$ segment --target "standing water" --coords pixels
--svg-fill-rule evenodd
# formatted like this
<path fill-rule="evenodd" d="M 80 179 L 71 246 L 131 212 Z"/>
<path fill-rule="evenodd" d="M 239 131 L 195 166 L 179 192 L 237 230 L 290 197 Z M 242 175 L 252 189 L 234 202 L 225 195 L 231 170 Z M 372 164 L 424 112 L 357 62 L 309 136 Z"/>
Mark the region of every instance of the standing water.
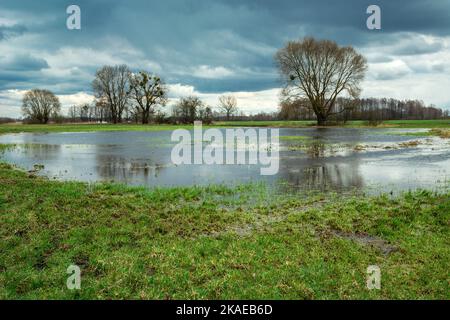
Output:
<path fill-rule="evenodd" d="M 131 185 L 158 186 L 179 186 L 221 184 L 232 184 L 264 181 L 273 186 L 281 186 L 298 190 L 321 190 L 342 191 L 356 189 L 370 192 L 406 190 L 420 188 L 448 188 L 450 179 L 450 140 L 436 137 L 426 138 L 415 133 L 421 130 L 390 129 L 301 128 L 297 129 L 280 129 L 279 173 L 272 176 L 260 176 L 260 165 L 174 165 L 171 161 L 171 150 L 176 143 L 171 141 L 171 131 L 145 132 L 108 132 L 35 134 L 31 133 L 9 134 L 0 136 L 0 144 L 14 144 L 16 147 L 5 149 L 0 159 L 29 170 L 33 169 L 35 165 L 44 165 L 40 173 L 53 179 L 89 181 L 114 181 Z"/>

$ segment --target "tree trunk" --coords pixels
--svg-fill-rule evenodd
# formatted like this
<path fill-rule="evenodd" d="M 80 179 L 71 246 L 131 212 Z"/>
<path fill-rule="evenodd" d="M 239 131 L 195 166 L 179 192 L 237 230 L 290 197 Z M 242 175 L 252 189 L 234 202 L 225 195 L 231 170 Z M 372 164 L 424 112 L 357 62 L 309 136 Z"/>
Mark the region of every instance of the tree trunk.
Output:
<path fill-rule="evenodd" d="M 325 126 L 326 124 L 327 117 L 323 115 L 316 115 L 317 117 L 317 125 L 320 126 Z"/>
<path fill-rule="evenodd" d="M 149 122 L 149 112 L 145 111 L 142 114 L 142 124 L 148 124 Z"/>

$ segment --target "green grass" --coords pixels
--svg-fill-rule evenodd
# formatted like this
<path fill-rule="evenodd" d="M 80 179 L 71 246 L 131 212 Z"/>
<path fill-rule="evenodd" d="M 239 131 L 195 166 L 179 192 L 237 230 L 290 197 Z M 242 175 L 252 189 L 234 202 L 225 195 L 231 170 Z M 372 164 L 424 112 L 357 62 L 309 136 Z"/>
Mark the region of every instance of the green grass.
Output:
<path fill-rule="evenodd" d="M 388 133 L 394 135 L 411 136 L 418 136 L 427 137 L 436 136 L 445 139 L 450 138 L 450 128 L 433 128 L 427 131 L 415 132 L 398 132 L 396 131 L 390 132 Z"/>
<path fill-rule="evenodd" d="M 236 126 L 241 127 L 276 127 L 291 128 L 295 128 L 310 127 L 315 125 L 317 123 L 314 121 L 220 121 L 213 124 L 217 126 L 232 127 Z"/>
<path fill-rule="evenodd" d="M 0 134 L 5 133 L 34 132 L 81 132 L 104 131 L 153 131 L 172 130 L 180 128 L 192 129 L 192 125 L 151 125 L 129 124 L 52 124 L 45 125 L 33 124 L 0 124 Z M 271 127 L 294 128 L 301 128 L 315 126 L 315 121 L 229 121 L 227 122 L 217 122 L 210 126 L 204 126 L 205 128 L 212 127 Z M 394 128 L 450 128 L 450 120 L 406 120 L 402 121 L 384 121 L 381 125 L 375 128 L 391 127 Z M 351 121 L 342 127 L 367 127 L 365 121 Z"/>
<path fill-rule="evenodd" d="M 444 139 L 450 138 L 450 128 L 446 129 L 435 128 L 431 130 L 428 132 L 432 135 L 440 137 Z"/>
<path fill-rule="evenodd" d="M 424 191 L 406 193 L 398 197 L 383 195 L 376 197 L 328 195 L 275 195 L 263 185 L 221 186 L 153 189 L 135 188 L 112 184 L 89 185 L 77 182 L 59 182 L 33 176 L 0 163 L 0 299 L 9 299 L 240 299 L 450 299 L 448 267 L 450 263 L 450 192 L 440 194 Z M 72 292 L 66 288 L 66 269 L 71 264 L 77 264 L 82 269 L 81 290 Z M 366 290 L 366 268 L 374 264 L 379 265 L 382 273 L 382 290 Z M 358 240 L 366 235 L 376 236 L 387 246 L 395 248 L 389 255 L 382 248 L 365 244 Z"/>
<path fill-rule="evenodd" d="M 5 133 L 35 132 L 37 133 L 49 132 L 83 132 L 106 131 L 152 131 L 173 130 L 181 128 L 191 129 L 193 125 L 185 125 L 181 126 L 171 125 L 150 125 L 128 124 L 48 124 L 44 125 L 38 124 L 2 124 L 0 127 L 0 134 Z"/>
<path fill-rule="evenodd" d="M 450 128 L 450 119 L 446 119 L 448 120 L 396 120 L 382 121 L 384 125 L 402 128 Z"/>
<path fill-rule="evenodd" d="M 278 138 L 282 141 L 302 141 L 311 139 L 311 137 L 303 136 L 281 136 Z"/>

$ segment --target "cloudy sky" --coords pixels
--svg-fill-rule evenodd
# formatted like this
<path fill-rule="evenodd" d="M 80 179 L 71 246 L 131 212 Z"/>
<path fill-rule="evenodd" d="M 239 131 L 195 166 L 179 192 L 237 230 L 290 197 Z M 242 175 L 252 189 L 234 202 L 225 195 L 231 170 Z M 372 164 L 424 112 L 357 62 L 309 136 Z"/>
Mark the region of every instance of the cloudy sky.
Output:
<path fill-rule="evenodd" d="M 288 40 L 311 36 L 335 40 L 342 45 L 352 45 L 367 57 L 369 64 L 368 74 L 363 84 L 363 96 L 422 99 L 427 103 L 450 109 L 450 0 L 340 0 L 163 0 L 91 0 L 87 1 L 33 0 L 0 0 L 0 116 L 20 116 L 20 106 L 23 92 L 32 88 L 45 88 L 56 92 L 64 106 L 92 101 L 91 83 L 96 69 L 102 66 L 126 63 L 134 70 L 144 69 L 160 74 L 170 86 L 170 95 L 173 99 L 195 93 L 212 106 L 217 105 L 217 95 L 232 92 L 238 97 L 239 107 L 246 112 L 273 111 L 277 110 L 280 81 L 273 59 L 274 54 Z M 368 30 L 366 26 L 366 8 L 372 4 L 380 5 L 382 12 L 382 30 Z M 66 7 L 75 3 L 81 7 L 81 30 L 67 30 L 66 25 Z"/>

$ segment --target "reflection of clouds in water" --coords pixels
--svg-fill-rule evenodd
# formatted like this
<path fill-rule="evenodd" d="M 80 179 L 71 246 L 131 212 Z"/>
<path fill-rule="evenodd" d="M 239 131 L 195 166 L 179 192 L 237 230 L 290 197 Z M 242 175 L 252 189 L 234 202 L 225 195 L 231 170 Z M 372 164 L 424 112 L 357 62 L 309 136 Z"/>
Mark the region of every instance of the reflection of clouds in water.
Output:
<path fill-rule="evenodd" d="M 142 184 L 146 184 L 149 179 L 157 178 L 161 171 L 174 165 L 168 163 L 164 164 L 153 163 L 151 159 L 130 159 L 126 157 L 120 157 L 110 154 L 102 154 L 96 153 L 96 163 L 95 170 L 97 175 L 104 180 L 112 180 L 130 183 L 138 181 Z"/>
<path fill-rule="evenodd" d="M 446 172 L 445 167 L 450 167 L 450 160 L 438 163 L 420 164 L 408 165 L 406 166 L 401 163 L 394 164 L 390 163 L 385 163 L 381 164 L 376 162 L 369 162 L 362 165 L 360 167 L 361 172 L 367 179 L 380 181 L 387 180 L 412 180 L 410 179 L 427 181 L 431 179 L 435 179 L 436 175 L 429 174 L 432 172 L 438 172 L 445 176 Z"/>
<path fill-rule="evenodd" d="M 362 165 L 360 168 L 361 173 L 367 178 L 365 179 L 379 182 L 391 180 L 389 181 L 394 182 L 402 180 L 405 180 L 405 174 L 404 170 L 400 167 L 396 166 L 396 167 L 387 166 L 381 167 L 378 165 L 372 165 Z M 409 166 L 406 171 L 407 175 L 411 175 L 411 169 Z"/>

